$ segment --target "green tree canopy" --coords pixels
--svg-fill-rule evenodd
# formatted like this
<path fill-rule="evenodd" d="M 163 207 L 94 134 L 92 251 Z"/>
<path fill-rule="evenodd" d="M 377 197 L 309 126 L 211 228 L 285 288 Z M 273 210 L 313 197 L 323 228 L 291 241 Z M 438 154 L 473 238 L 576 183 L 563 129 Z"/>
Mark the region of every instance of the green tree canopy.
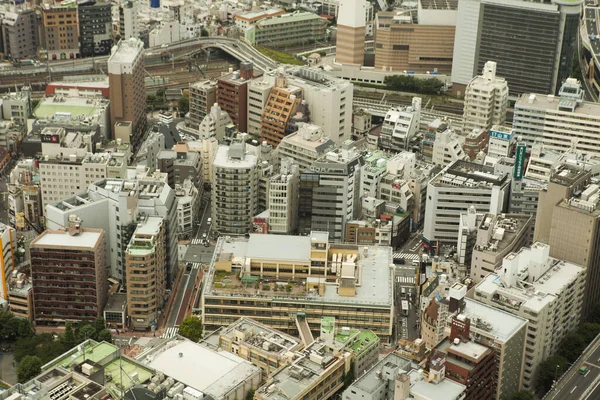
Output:
<path fill-rule="evenodd" d="M 521 390 L 523 391 L 516 392 L 511 395 L 508 399 L 511 400 L 534 400 L 535 398 L 533 393 L 525 390 Z"/>
<path fill-rule="evenodd" d="M 550 389 L 554 381 L 559 379 L 567 370 L 569 365 L 566 359 L 558 354 L 553 356 L 549 357 L 540 364 L 538 376 L 538 387 L 545 392 Z"/>
<path fill-rule="evenodd" d="M 185 337 L 194 342 L 198 342 L 201 338 L 203 329 L 202 323 L 200 319 L 195 317 L 188 317 L 183 320 L 179 327 L 179 335 Z"/>
<path fill-rule="evenodd" d="M 17 375 L 19 383 L 23 383 L 29 380 L 38 375 L 41 371 L 42 361 L 36 356 L 27 356 L 22 359 L 17 368 Z"/>
<path fill-rule="evenodd" d="M 112 343 L 112 335 L 110 329 L 104 329 L 99 332 L 98 331 L 98 336 L 97 340 L 100 341 L 98 342 L 105 341 L 109 343 Z"/>

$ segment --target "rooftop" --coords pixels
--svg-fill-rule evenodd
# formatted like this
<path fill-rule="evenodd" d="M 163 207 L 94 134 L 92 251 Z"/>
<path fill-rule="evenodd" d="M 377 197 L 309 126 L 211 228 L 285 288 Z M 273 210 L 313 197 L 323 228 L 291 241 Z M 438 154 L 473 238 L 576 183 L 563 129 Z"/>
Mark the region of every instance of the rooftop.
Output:
<path fill-rule="evenodd" d="M 261 27 L 280 24 L 297 22 L 310 20 L 317 19 L 321 19 L 323 18 L 312 12 L 308 12 L 296 11 L 298 12 L 284 14 L 280 15 L 270 18 L 260 20 L 257 24 L 257 27 Z"/>
<path fill-rule="evenodd" d="M 108 62 L 109 67 L 110 67 L 110 63 L 132 63 L 139 57 L 143 54 L 143 49 L 144 43 L 140 40 L 135 38 L 131 38 L 126 40 L 122 39 L 119 41 L 117 45 L 113 46 Z M 109 68 L 109 72 L 111 68 Z"/>
<path fill-rule="evenodd" d="M 466 161 L 458 160 L 443 169 L 437 176 L 432 179 L 431 184 L 436 186 L 453 187 L 486 187 L 490 188 L 493 186 L 501 185 L 507 181 L 507 174 L 501 176 L 495 175 L 493 167 L 473 163 Z"/>
<path fill-rule="evenodd" d="M 463 315 L 471 320 L 471 329 L 478 329 L 486 332 L 497 340 L 504 342 L 509 341 L 515 333 L 527 325 L 528 320 L 480 302 L 469 298 L 464 298 L 465 306 L 461 313 Z"/>
<path fill-rule="evenodd" d="M 237 337 L 241 337 L 246 344 L 269 352 L 278 354 L 282 356 L 291 351 L 298 350 L 302 345 L 301 339 L 285 334 L 249 318 L 242 318 L 220 331 L 219 334 L 230 339 Z"/>
<path fill-rule="evenodd" d="M 213 162 L 213 167 L 218 168 L 244 168 L 248 169 L 257 166 L 258 161 L 257 156 L 245 150 L 246 149 L 240 150 L 240 154 L 234 157 L 231 156 L 236 154 L 232 153 L 232 146 L 220 145 L 215 155 Z"/>
<path fill-rule="evenodd" d="M 86 121 L 86 119 L 96 119 L 98 115 L 108 108 L 109 104 L 108 100 L 104 99 L 93 99 L 78 97 L 50 96 L 42 98 L 37 106 L 33 111 L 33 116 L 40 119 L 59 120 L 75 120 Z"/>
<path fill-rule="evenodd" d="M 419 3 L 423 9 L 446 10 L 456 10 L 458 7 L 458 0 L 420 0 Z"/>
<path fill-rule="evenodd" d="M 65 230 L 47 230 L 45 231 L 31 242 L 31 247 L 37 248 L 54 247 L 62 247 L 88 249 L 91 249 L 95 247 L 99 241 L 103 231 L 100 229 L 83 228 L 80 234 L 75 235 L 71 235 Z"/>
<path fill-rule="evenodd" d="M 254 11 L 235 15 L 235 19 L 246 20 L 252 22 L 260 19 L 265 18 L 284 13 L 285 11 L 281 9 L 277 8 L 266 9 L 268 10 Z"/>
<path fill-rule="evenodd" d="M 478 228 L 478 235 L 475 249 L 486 252 L 495 253 L 500 253 L 514 242 L 514 241 L 523 234 L 523 230 L 530 225 L 533 216 L 526 214 L 504 214 L 496 215 L 488 213 L 484 215 Z M 485 233 L 480 236 L 479 233 Z"/>
<path fill-rule="evenodd" d="M 127 297 L 127 293 L 114 293 L 109 296 L 104 311 L 113 312 L 123 312 L 126 307 Z"/>
<path fill-rule="evenodd" d="M 523 94 L 516 102 L 514 108 L 517 113 L 519 108 L 523 109 L 550 110 L 556 112 L 561 112 L 567 114 L 574 114 L 568 111 L 561 111 L 558 107 L 562 105 L 559 98 L 553 95 L 529 94 Z M 576 105 L 574 113 L 586 115 L 586 117 L 591 119 L 600 120 L 600 104 L 598 103 L 584 101 Z"/>

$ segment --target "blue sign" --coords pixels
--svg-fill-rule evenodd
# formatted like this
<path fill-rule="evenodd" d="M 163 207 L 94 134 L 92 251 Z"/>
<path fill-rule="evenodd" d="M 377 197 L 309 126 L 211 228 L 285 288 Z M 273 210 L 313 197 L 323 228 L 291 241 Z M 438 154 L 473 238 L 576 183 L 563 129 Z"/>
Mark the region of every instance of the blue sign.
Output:
<path fill-rule="evenodd" d="M 490 137 L 493 138 L 498 138 L 506 141 L 510 141 L 512 135 L 513 134 L 499 131 L 490 131 Z"/>

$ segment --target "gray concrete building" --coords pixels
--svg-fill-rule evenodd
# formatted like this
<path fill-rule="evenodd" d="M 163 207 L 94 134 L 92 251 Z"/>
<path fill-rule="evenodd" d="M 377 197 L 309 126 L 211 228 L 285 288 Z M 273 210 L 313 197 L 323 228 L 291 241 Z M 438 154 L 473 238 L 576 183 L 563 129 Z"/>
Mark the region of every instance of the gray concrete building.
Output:
<path fill-rule="evenodd" d="M 175 189 L 175 185 L 183 185 L 186 179 L 190 179 L 197 188 L 201 187 L 203 183 L 201 169 L 201 158 L 199 153 L 194 151 L 190 151 L 188 143 L 182 142 L 176 144 L 172 150 L 161 150 L 157 156 L 157 167 L 162 172 L 167 173 L 169 186 Z"/>
<path fill-rule="evenodd" d="M 16 60 L 24 58 L 36 57 L 40 44 L 39 40 L 38 21 L 35 10 L 28 10 L 16 11 L 6 12 L 1 23 L 1 27 L 2 31 L 0 35 L 4 54 Z"/>

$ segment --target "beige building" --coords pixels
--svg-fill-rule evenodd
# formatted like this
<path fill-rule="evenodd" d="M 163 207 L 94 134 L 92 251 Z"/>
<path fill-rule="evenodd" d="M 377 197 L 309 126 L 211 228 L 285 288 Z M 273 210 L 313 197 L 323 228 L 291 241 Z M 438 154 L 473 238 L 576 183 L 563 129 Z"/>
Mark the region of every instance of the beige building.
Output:
<path fill-rule="evenodd" d="M 49 60 L 62 60 L 79 58 L 79 29 L 77 7 L 76 3 L 73 2 L 66 6 L 62 6 L 57 2 L 58 6 L 52 6 L 48 4 L 44 4 L 42 11 L 42 20 L 43 24 L 42 29 L 42 44 Z"/>
<path fill-rule="evenodd" d="M 336 39 L 336 62 L 340 64 L 362 66 L 364 62 L 364 53 L 366 29 L 366 9 L 367 5 L 365 0 L 340 0 Z"/>
<path fill-rule="evenodd" d="M 436 347 L 448 335 L 445 331 L 448 318 L 448 301 L 445 299 L 436 300 L 435 298 L 430 300 L 422 315 L 421 328 L 421 336 L 426 348 L 430 350 Z"/>
<path fill-rule="evenodd" d="M 146 105 L 145 76 L 143 50 L 143 42 L 135 37 L 125 40 L 121 40 L 113 49 L 108 61 L 108 69 L 110 92 L 110 107 L 111 129 L 119 122 L 131 122 L 131 134 L 126 143 L 131 143 L 133 149 L 137 150 L 143 137 L 146 124 L 146 116 L 145 109 Z"/>
<path fill-rule="evenodd" d="M 166 231 L 163 217 L 147 217 L 138 224 L 125 252 L 127 285 L 127 305 L 130 318 L 130 328 L 137 330 L 148 330 L 157 327 L 159 315 L 165 294 L 167 273 Z"/>
<path fill-rule="evenodd" d="M 302 89 L 293 85 L 288 85 L 287 78 L 283 75 L 279 75 L 276 80 L 276 84 L 271 90 L 262 113 L 261 122 L 261 141 L 264 141 L 276 148 L 287 132 L 288 125 L 291 117 L 295 114 L 302 99 Z"/>
<path fill-rule="evenodd" d="M 465 91 L 463 121 L 463 132 L 469 132 L 482 129 L 489 130 L 495 125 L 501 125 L 505 122 L 508 103 L 509 88 L 505 79 L 496 76 L 496 63 L 492 61 L 487 61 L 483 68 L 482 75 L 475 76 L 468 84 Z"/>
<path fill-rule="evenodd" d="M 198 129 L 205 116 L 210 113 L 211 109 L 216 101 L 216 81 L 210 80 L 198 81 L 200 82 L 191 83 L 189 89 L 190 93 L 189 100 L 189 123 L 192 128 Z"/>

